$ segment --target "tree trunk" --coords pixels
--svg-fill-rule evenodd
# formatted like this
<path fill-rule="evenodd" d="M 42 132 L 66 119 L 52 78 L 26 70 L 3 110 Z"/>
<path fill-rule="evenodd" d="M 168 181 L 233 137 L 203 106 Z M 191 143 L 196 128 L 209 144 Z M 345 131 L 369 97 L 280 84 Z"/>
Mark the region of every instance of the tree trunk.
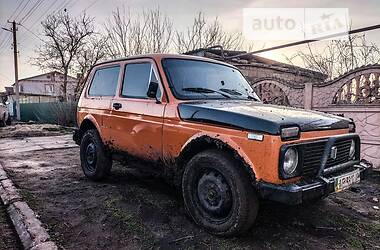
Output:
<path fill-rule="evenodd" d="M 64 69 L 64 76 L 62 89 L 62 93 L 63 101 L 66 102 L 67 100 L 67 82 L 68 70 L 66 69 Z"/>
<path fill-rule="evenodd" d="M 74 93 L 74 97 L 76 101 L 78 100 L 81 94 L 83 88 L 84 82 L 86 78 L 82 73 L 80 77 L 77 77 L 77 81 L 78 81 L 76 86 L 75 89 Z"/>

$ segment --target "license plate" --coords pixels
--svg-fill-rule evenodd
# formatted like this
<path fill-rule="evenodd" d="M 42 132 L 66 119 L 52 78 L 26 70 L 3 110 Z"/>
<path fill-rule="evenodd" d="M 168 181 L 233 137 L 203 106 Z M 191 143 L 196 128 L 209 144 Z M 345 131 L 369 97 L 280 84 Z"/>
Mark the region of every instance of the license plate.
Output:
<path fill-rule="evenodd" d="M 357 171 L 337 177 L 335 180 L 335 192 L 339 192 L 343 190 L 347 189 L 353 185 L 353 184 L 361 182 L 360 181 L 360 172 L 358 169 Z"/>

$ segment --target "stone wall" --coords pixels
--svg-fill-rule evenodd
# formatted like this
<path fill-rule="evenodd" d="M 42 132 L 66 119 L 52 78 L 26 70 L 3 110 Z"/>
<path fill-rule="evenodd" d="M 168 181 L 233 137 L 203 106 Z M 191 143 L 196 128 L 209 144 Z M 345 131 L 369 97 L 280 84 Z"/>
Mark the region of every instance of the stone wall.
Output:
<path fill-rule="evenodd" d="M 342 114 L 346 117 L 352 118 L 355 122 L 356 126 L 356 132 L 360 135 L 361 141 L 361 152 L 362 158 L 370 161 L 375 164 L 376 167 L 380 167 L 380 106 L 369 107 L 367 106 L 347 107 L 339 106 L 333 107 L 329 107 L 323 108 L 318 109 L 321 111 L 327 112 L 335 114 Z"/>
<path fill-rule="evenodd" d="M 314 85 L 311 98 L 312 102 L 312 109 L 335 114 L 343 115 L 354 120 L 357 132 L 361 138 L 361 152 L 362 158 L 366 159 L 372 162 L 376 168 L 380 168 L 380 81 L 379 77 L 380 73 L 380 65 L 369 65 L 351 71 L 331 81 L 326 82 Z"/>
<path fill-rule="evenodd" d="M 302 108 L 304 107 L 304 87 L 306 83 L 311 82 L 318 83 L 324 78 L 322 74 L 315 74 L 314 72 L 294 67 L 286 67 L 274 65 L 265 65 L 257 63 L 252 63 L 248 64 L 235 64 L 250 82 L 255 90 L 260 86 L 266 86 L 266 90 L 273 99 L 276 99 L 277 95 L 285 94 L 287 102 L 278 102 L 268 101 L 271 103 Z M 258 93 L 260 97 L 266 101 L 262 94 L 264 93 Z"/>
<path fill-rule="evenodd" d="M 380 65 L 370 65 L 355 69 L 335 79 L 328 81 L 321 81 L 307 74 L 303 75 L 295 71 L 285 71 L 272 66 L 244 65 L 237 65 L 253 86 L 257 92 L 259 86 L 264 87 L 259 89 L 267 93 L 260 93 L 263 100 L 272 103 L 316 110 L 344 116 L 353 119 L 357 127 L 356 130 L 361 138 L 361 154 L 362 158 L 371 161 L 375 167 L 380 168 L 380 77 Z"/>

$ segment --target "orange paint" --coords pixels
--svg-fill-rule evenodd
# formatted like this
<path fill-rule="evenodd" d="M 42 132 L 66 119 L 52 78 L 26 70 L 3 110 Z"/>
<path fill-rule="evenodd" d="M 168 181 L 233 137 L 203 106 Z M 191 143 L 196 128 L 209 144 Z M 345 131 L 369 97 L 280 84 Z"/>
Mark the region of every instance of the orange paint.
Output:
<path fill-rule="evenodd" d="M 300 178 L 295 178 L 287 180 L 281 180 L 278 173 L 279 149 L 284 144 L 318 139 L 335 135 L 348 133 L 348 129 L 306 132 L 301 133 L 300 139 L 286 142 L 281 141 L 279 136 L 264 134 L 263 141 L 248 140 L 248 132 L 221 126 L 184 121 L 180 119 L 177 108 L 179 103 L 184 102 L 175 98 L 171 92 L 161 64 L 161 59 L 169 56 L 162 54 L 159 55 L 147 55 L 143 57 L 131 57 L 121 61 L 110 62 L 96 66 L 95 69 L 113 65 L 120 65 L 119 82 L 115 97 L 91 97 L 87 95 L 89 83 L 87 83 L 78 105 L 78 126 L 86 119 L 90 119 L 97 128 L 104 142 L 119 150 L 125 151 L 134 156 L 153 161 L 161 159 L 174 159 L 179 156 L 184 147 L 194 139 L 204 135 L 220 140 L 236 150 L 239 154 L 252 169 L 257 179 L 276 184 L 294 182 Z M 129 98 L 121 96 L 121 87 L 123 79 L 125 65 L 134 62 L 151 62 L 157 75 L 162 94 L 161 103 L 156 103 L 155 99 L 145 99 Z M 113 103 L 119 103 L 123 106 L 117 110 L 113 108 Z M 213 61 L 209 59 L 194 57 L 198 60 Z M 170 55 L 171 58 L 183 58 L 183 56 L 176 56 Z M 92 75 L 87 79 L 92 79 Z"/>

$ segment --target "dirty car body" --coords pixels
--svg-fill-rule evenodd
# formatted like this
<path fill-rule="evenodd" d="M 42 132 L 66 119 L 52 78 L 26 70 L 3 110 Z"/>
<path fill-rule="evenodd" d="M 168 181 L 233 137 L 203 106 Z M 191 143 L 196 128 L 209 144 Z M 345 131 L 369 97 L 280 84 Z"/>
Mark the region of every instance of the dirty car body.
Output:
<path fill-rule="evenodd" d="M 81 147 L 81 161 L 84 172 L 90 179 L 99 180 L 108 174 L 114 158 L 121 153 L 151 163 L 172 174 L 177 185 L 181 187 L 186 209 L 195 222 L 214 234 L 228 236 L 238 234 L 248 229 L 253 223 L 257 214 L 259 199 L 266 199 L 293 205 L 320 199 L 331 193 L 341 191 L 362 180 L 371 169 L 371 165 L 360 161 L 360 139 L 351 120 L 345 118 L 318 112 L 286 107 L 264 104 L 259 99 L 238 69 L 231 65 L 205 58 L 179 55 L 153 54 L 105 62 L 94 66 L 89 74 L 78 105 L 78 129 L 74 134 L 74 139 Z"/>

